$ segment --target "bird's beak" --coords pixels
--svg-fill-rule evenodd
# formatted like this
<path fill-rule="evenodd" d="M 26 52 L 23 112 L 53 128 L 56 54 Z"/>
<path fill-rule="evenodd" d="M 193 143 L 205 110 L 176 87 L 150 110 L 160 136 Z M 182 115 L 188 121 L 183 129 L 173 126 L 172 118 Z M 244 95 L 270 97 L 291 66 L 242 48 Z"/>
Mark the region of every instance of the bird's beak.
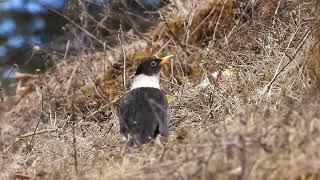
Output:
<path fill-rule="evenodd" d="M 160 58 L 161 60 L 160 65 L 167 64 L 169 64 L 171 59 L 172 59 L 173 55 L 170 55 Z"/>

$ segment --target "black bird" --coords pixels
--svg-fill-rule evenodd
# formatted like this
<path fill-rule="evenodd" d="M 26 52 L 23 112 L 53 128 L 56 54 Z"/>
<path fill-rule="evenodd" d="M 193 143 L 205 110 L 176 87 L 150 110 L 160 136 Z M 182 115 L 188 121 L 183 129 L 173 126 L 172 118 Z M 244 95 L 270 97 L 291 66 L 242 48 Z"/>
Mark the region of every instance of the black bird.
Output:
<path fill-rule="evenodd" d="M 142 60 L 137 69 L 130 90 L 123 95 L 120 104 L 120 132 L 123 136 L 128 146 L 134 145 L 136 140 L 137 142 L 143 144 L 148 143 L 158 135 L 160 134 L 165 137 L 168 137 L 169 129 L 169 107 L 165 93 L 160 88 L 159 80 L 160 74 L 161 66 L 170 62 L 172 55 L 161 58 L 155 57 L 147 57 Z"/>

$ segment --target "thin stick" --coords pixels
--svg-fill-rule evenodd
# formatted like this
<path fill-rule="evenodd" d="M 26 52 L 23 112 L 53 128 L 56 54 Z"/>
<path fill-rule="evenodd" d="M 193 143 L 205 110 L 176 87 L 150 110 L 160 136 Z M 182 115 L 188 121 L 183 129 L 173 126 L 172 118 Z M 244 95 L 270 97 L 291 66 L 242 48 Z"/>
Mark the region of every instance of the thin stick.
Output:
<path fill-rule="evenodd" d="M 275 18 L 277 14 L 280 7 L 281 1 L 282 0 L 279 0 L 274 14 L 274 18 L 272 24 L 275 25 L 276 18 Z"/>
<path fill-rule="evenodd" d="M 118 38 L 121 48 L 123 56 L 123 60 L 122 64 L 123 68 L 123 87 L 124 91 L 128 90 L 126 88 L 126 54 L 125 50 L 123 46 L 123 33 L 121 23 L 119 29 L 118 34 Z"/>
<path fill-rule="evenodd" d="M 211 11 L 209 13 L 200 23 L 191 33 L 190 36 L 192 36 L 201 26 L 208 18 L 212 15 L 216 8 L 216 5 L 211 9 Z M 216 4 L 219 4 L 221 0 L 218 0 L 218 2 Z"/>
<path fill-rule="evenodd" d="M 73 83 L 72 101 L 71 114 L 71 118 L 70 120 L 72 124 L 72 128 L 73 142 L 73 148 L 74 152 L 73 156 L 74 162 L 74 168 L 76 176 L 78 176 L 78 169 L 77 152 L 77 144 L 75 134 L 75 108 L 74 110 L 75 104 L 74 106 L 75 99 L 76 83 L 75 79 Z"/>
<path fill-rule="evenodd" d="M 103 94 L 101 88 L 95 84 L 94 79 L 93 81 L 94 76 L 91 69 L 88 66 L 88 65 L 85 60 L 82 59 L 84 58 L 78 57 L 80 60 L 80 62 L 84 62 L 79 65 L 82 65 L 83 69 L 84 67 L 88 73 L 88 79 L 94 89 L 94 90 L 96 93 L 101 99 L 102 100 L 106 103 L 107 103 L 107 101 L 105 97 L 104 96 L 104 92 Z"/>
<path fill-rule="evenodd" d="M 311 33 L 312 29 L 314 26 L 314 25 L 310 27 L 309 28 L 304 34 L 301 39 L 300 38 L 299 44 L 292 56 L 291 56 L 286 53 L 285 54 L 289 59 L 289 60 L 285 65 L 280 68 L 280 63 L 279 66 L 277 69 L 276 73 L 272 79 L 265 87 L 262 93 L 261 94 L 263 95 L 268 92 L 269 92 L 272 86 L 272 85 L 277 79 L 285 70 L 290 63 L 293 62 L 293 61 L 295 57 L 301 49 L 305 42 L 308 38 Z"/>
<path fill-rule="evenodd" d="M 48 7 L 47 6 L 42 4 L 42 5 L 58 15 L 59 15 L 64 18 L 72 24 L 81 30 L 89 36 L 101 44 L 102 46 L 106 44 L 105 43 L 99 39 L 94 35 L 87 30 L 76 23 L 68 17 L 64 15 L 60 12 L 52 8 Z M 117 50 L 113 48 L 109 47 L 111 46 L 105 46 L 109 49 L 115 52 L 117 52 Z"/>
<path fill-rule="evenodd" d="M 41 69 L 37 69 L 36 71 L 39 75 L 39 80 L 41 83 L 40 90 L 41 88 L 41 110 L 40 117 L 37 123 L 32 136 L 28 147 L 30 153 L 32 150 L 32 145 L 34 138 L 36 132 L 42 118 L 44 108 L 43 91 L 43 86 L 41 80 L 41 75 L 39 74 L 40 70 Z"/>
<path fill-rule="evenodd" d="M 221 18 L 225 7 L 226 1 L 227 0 L 225 0 L 222 7 L 217 20 L 215 26 L 213 34 L 213 36 L 212 40 L 213 44 L 214 44 L 216 36 L 217 29 L 218 27 L 219 21 Z"/>
<path fill-rule="evenodd" d="M 73 155 L 74 163 L 74 169 L 77 177 L 78 175 L 78 168 L 77 153 L 77 144 L 75 134 L 75 122 L 72 122 L 72 129 L 73 139 L 73 143 L 74 157 Z"/>
<path fill-rule="evenodd" d="M 36 133 L 36 131 L 40 123 L 41 119 L 39 119 L 37 123 L 33 133 L 32 132 L 32 136 L 28 147 L 30 153 L 32 150 L 32 145 L 34 138 L 34 137 Z"/>
<path fill-rule="evenodd" d="M 14 177 L 14 179 L 34 179 L 35 177 L 23 174 L 19 173 L 12 173 L 12 174 Z"/>
<path fill-rule="evenodd" d="M 64 95 L 67 96 L 69 94 L 70 90 L 72 87 L 71 88 L 72 82 L 74 79 L 78 66 L 78 64 L 76 64 L 70 76 L 69 77 L 69 78 L 66 83 L 66 89 Z"/>
<path fill-rule="evenodd" d="M 70 48 L 70 40 L 68 40 L 66 45 L 65 52 L 63 58 L 63 60 L 65 60 L 69 52 Z"/>
<path fill-rule="evenodd" d="M 36 135 L 43 134 L 49 132 L 53 132 L 57 130 L 58 129 L 48 129 L 44 130 L 41 130 L 36 132 L 32 132 L 28 133 L 18 136 L 19 139 L 21 139 Z"/>
<path fill-rule="evenodd" d="M 87 114 L 86 119 L 90 117 L 93 117 L 95 114 L 100 112 L 107 107 L 110 106 L 116 102 L 121 98 L 119 97 L 117 97 L 109 103 L 104 105 L 98 109 L 92 112 L 88 115 Z"/>
<path fill-rule="evenodd" d="M 168 148 L 168 145 L 166 145 L 163 149 L 161 155 L 159 159 L 159 162 L 162 162 L 166 152 L 167 152 Z"/>
<path fill-rule="evenodd" d="M 172 39 L 175 41 L 185 54 L 187 56 L 191 55 L 190 54 L 187 50 L 187 49 L 186 45 L 182 44 L 178 37 L 175 34 L 171 29 L 165 16 L 164 17 L 160 11 L 159 13 L 161 18 L 163 19 L 168 30 L 168 32 Z"/>

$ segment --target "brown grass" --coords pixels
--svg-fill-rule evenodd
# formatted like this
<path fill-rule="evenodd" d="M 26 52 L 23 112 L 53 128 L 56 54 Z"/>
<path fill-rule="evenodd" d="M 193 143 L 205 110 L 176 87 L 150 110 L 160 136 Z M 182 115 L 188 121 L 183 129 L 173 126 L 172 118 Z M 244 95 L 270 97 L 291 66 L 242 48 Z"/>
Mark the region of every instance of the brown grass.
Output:
<path fill-rule="evenodd" d="M 164 17 L 163 22 L 145 34 L 145 39 L 141 37 L 134 41 L 135 37 L 115 47 L 116 51 L 106 51 L 80 55 L 60 62 L 52 73 L 36 77 L 32 86 L 34 90 L 25 95 L 15 106 L 0 113 L 0 151 L 0 178 L 5 179 L 142 179 L 320 179 L 320 145 L 319 36 L 320 26 L 314 1 L 286 1 L 282 2 L 262 0 L 255 5 L 244 1 L 220 1 L 216 4 L 209 0 L 199 1 L 193 0 L 187 2 L 175 0 L 170 5 L 160 10 Z M 172 111 L 169 142 L 163 147 L 156 143 L 145 145 L 128 153 L 121 154 L 122 146 L 119 142 L 119 129 L 117 113 L 117 101 L 123 92 L 122 47 L 126 54 L 126 77 L 130 82 L 136 63 L 144 56 L 152 54 L 174 54 L 175 58 L 172 65 L 164 69 L 162 79 L 162 87 L 173 99 L 171 106 Z M 229 77 L 222 73 L 230 69 L 234 72 Z M 211 75 L 219 71 L 217 80 Z M 207 85 L 203 86 L 204 79 L 210 81 Z M 16 97 L 5 97 L 8 102 Z M 33 135 L 32 148 L 28 146 Z M 33 132 L 39 120 L 39 127 Z"/>

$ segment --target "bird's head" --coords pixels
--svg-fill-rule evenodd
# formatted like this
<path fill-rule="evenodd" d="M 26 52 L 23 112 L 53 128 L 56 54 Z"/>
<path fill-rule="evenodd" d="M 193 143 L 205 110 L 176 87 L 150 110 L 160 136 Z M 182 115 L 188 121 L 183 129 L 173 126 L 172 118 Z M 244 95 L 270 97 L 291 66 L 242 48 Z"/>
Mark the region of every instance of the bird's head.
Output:
<path fill-rule="evenodd" d="M 159 58 L 155 56 L 151 57 L 147 57 L 141 60 L 143 61 L 139 64 L 135 74 L 136 76 L 139 75 L 144 74 L 142 75 L 153 76 L 159 74 L 162 65 L 170 63 L 170 61 L 173 56 L 174 55 L 170 55 L 168 56 L 164 56 L 166 57 Z"/>

